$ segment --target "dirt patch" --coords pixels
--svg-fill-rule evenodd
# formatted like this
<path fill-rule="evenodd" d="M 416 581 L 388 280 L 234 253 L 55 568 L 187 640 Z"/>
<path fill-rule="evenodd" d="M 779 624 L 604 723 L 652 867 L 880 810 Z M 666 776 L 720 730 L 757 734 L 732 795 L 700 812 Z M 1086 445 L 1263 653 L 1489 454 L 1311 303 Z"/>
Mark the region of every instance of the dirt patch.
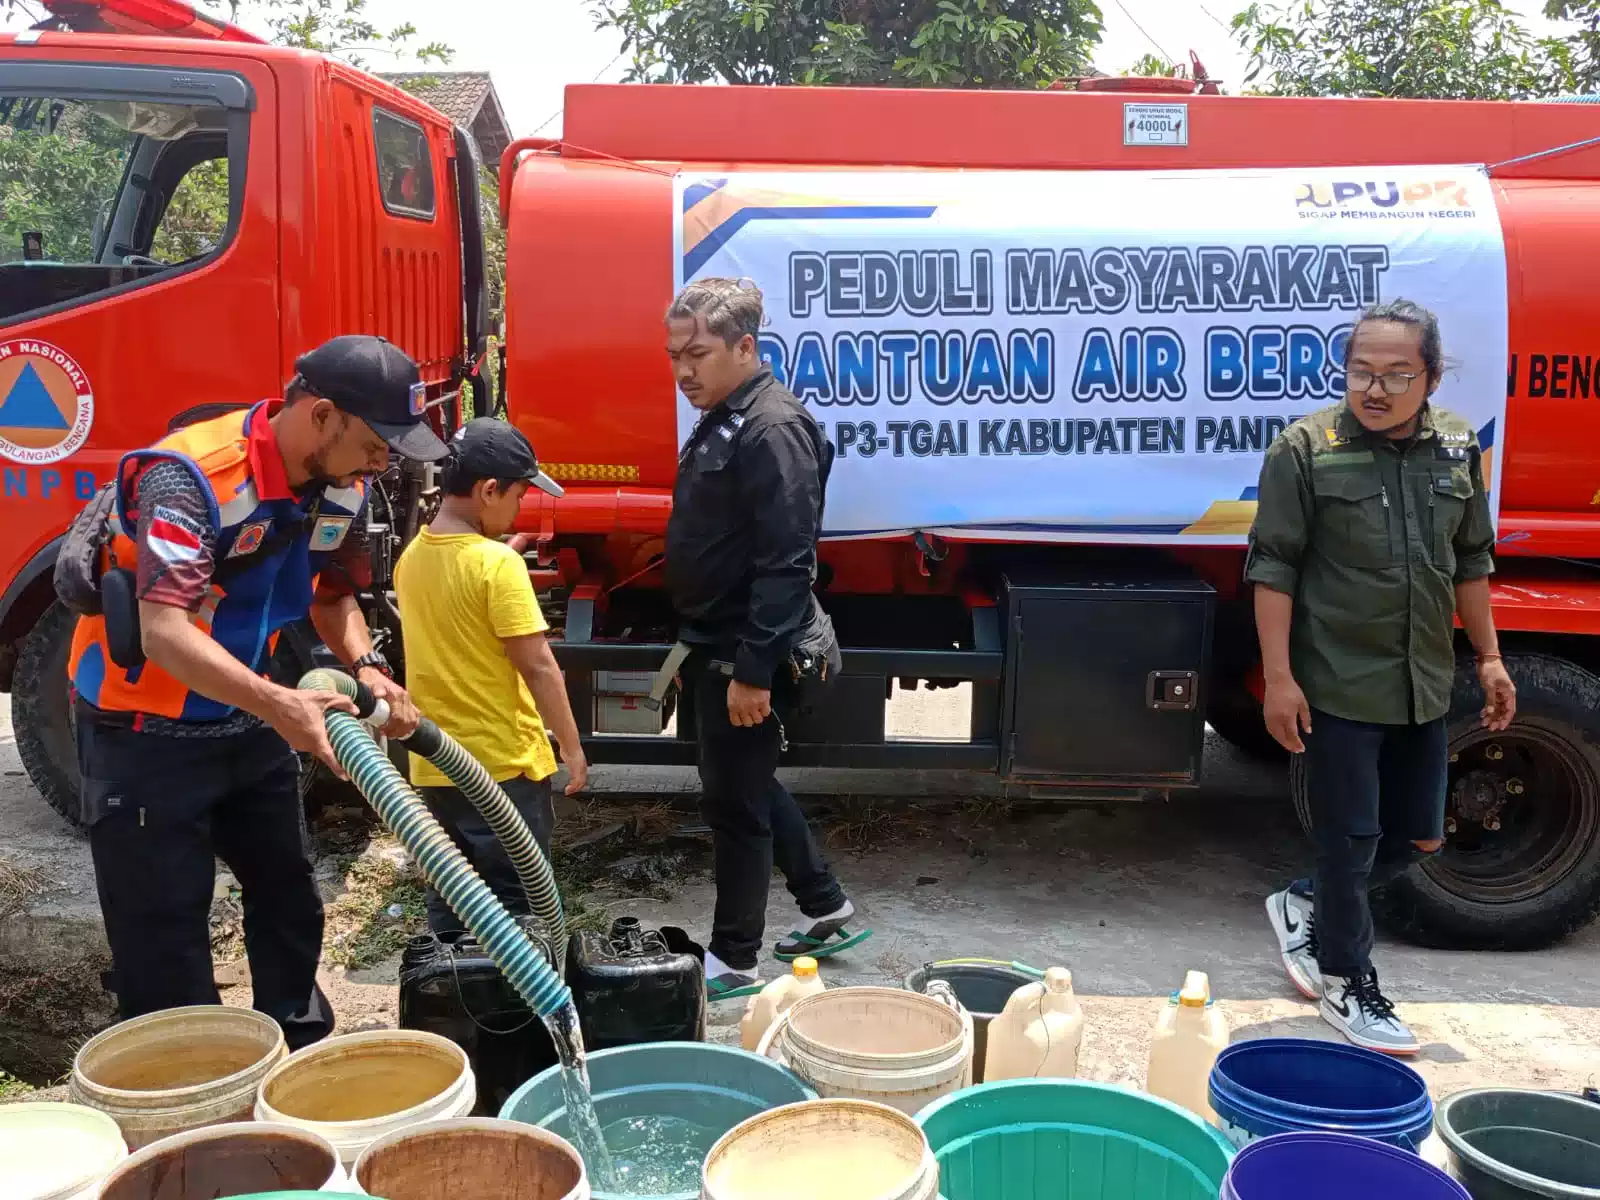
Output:
<path fill-rule="evenodd" d="M 110 968 L 109 954 L 101 953 L 54 965 L 40 973 L 8 972 L 0 980 L 0 1060 L 6 1074 L 36 1086 L 52 1083 L 62 1078 L 70 1069 L 76 1050 L 88 1037 L 114 1023 L 116 1013 L 112 1000 L 101 984 L 102 973 Z"/>

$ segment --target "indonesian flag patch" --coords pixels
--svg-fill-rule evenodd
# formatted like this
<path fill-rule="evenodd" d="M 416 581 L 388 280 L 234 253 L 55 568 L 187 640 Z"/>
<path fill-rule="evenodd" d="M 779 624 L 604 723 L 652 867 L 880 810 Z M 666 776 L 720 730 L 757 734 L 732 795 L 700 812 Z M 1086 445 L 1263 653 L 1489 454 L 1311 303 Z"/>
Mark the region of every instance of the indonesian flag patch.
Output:
<path fill-rule="evenodd" d="M 190 519 L 173 509 L 159 505 L 154 509 L 147 534 L 148 546 L 156 555 L 169 564 L 194 562 L 200 558 L 202 551 L 202 541 L 198 530 Z"/>

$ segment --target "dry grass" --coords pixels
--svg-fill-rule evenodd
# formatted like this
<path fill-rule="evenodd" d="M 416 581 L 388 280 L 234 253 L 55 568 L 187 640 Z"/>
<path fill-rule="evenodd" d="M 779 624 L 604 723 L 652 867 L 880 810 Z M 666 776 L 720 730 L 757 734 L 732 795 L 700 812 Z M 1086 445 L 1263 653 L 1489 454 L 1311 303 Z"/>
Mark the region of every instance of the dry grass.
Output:
<path fill-rule="evenodd" d="M 52 881 L 41 871 L 35 868 L 20 867 L 0 857 L 0 919 L 4 919 L 24 910 L 33 899 L 48 892 L 52 886 Z"/>
<path fill-rule="evenodd" d="M 345 886 L 342 894 L 325 908 L 324 960 L 353 970 L 376 964 L 402 950 L 411 936 L 423 932 L 426 925 L 425 890 L 413 866 L 398 854 L 398 840 L 387 834 L 375 838 L 362 854 L 338 862 Z M 399 904 L 400 916 L 391 916 L 389 909 Z"/>

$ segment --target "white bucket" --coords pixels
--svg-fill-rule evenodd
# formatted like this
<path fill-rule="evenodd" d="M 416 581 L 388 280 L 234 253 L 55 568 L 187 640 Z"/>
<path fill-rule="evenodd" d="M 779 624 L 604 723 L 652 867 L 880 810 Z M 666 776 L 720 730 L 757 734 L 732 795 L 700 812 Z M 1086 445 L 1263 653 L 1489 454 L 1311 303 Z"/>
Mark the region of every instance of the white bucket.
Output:
<path fill-rule="evenodd" d="M 898 1109 L 867 1101 L 834 1099 L 803 1102 L 780 1107 L 748 1119 L 723 1136 L 708 1153 L 703 1173 L 702 1200 L 910 1200 L 933 1200 L 938 1195 L 939 1169 L 926 1137 L 911 1118 Z"/>
<path fill-rule="evenodd" d="M 252 1010 L 215 1005 L 200 1005 L 157 1011 L 119 1023 L 88 1040 L 76 1054 L 69 1084 L 69 1100 L 107 1112 L 117 1123 L 130 1150 L 135 1150 L 175 1133 L 212 1124 L 249 1119 L 260 1081 L 287 1053 L 281 1028 L 273 1018 Z"/>
<path fill-rule="evenodd" d="M 381 1196 L 389 1200 L 458 1200 L 492 1196 L 499 1200 L 589 1200 L 591 1192 L 582 1158 L 573 1146 L 548 1130 L 521 1122 L 489 1118 L 467 1118 L 428 1122 L 393 1132 L 373 1142 L 361 1155 L 352 1172 L 350 1190 L 361 1195 Z"/>
<path fill-rule="evenodd" d="M 334 1146 L 325 1138 L 309 1130 L 281 1124 L 244 1121 L 194 1129 L 173 1135 L 136 1151 L 108 1175 L 98 1195 L 98 1200 L 211 1200 L 215 1197 L 286 1191 L 347 1192 L 348 1179 Z"/>
<path fill-rule="evenodd" d="M 285 1059 L 262 1081 L 254 1109 L 257 1120 L 286 1123 L 319 1132 L 335 1146 L 346 1169 L 351 1166 L 370 1143 L 392 1132 L 420 1122 L 467 1116 L 476 1104 L 475 1079 L 464 1051 L 444 1037 L 417 1030 L 381 1030 L 343 1035 L 310 1045 Z"/>
<path fill-rule="evenodd" d="M 974 1033 L 971 1017 L 951 996 L 945 1000 L 892 988 L 852 987 L 834 989 L 800 1000 L 783 1014 L 764 1037 L 758 1052 L 783 1064 L 808 1083 L 822 1098 L 854 1098 L 885 1104 L 913 1117 L 934 1100 L 971 1085 Z"/>
<path fill-rule="evenodd" d="M 93 1108 L 70 1103 L 26 1102 L 0 1106 L 0 1195 L 9 1200 L 88 1200 L 93 1197 L 102 1178 L 129 1154 L 118 1124 L 108 1115 Z"/>

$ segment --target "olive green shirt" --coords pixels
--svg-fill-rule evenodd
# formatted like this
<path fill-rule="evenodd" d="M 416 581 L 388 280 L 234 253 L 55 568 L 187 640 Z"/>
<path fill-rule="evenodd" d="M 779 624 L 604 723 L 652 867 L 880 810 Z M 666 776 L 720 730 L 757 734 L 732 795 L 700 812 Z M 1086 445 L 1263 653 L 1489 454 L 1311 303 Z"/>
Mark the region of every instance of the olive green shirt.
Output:
<path fill-rule="evenodd" d="M 1293 596 L 1290 666 L 1311 707 L 1345 719 L 1387 724 L 1426 723 L 1448 713 L 1454 672 L 1455 585 L 1491 574 L 1494 535 L 1476 435 L 1466 420 L 1425 405 L 1417 436 L 1400 442 L 1367 432 L 1344 403 L 1304 417 L 1276 438 L 1265 455 L 1245 571 L 1247 581 Z"/>

